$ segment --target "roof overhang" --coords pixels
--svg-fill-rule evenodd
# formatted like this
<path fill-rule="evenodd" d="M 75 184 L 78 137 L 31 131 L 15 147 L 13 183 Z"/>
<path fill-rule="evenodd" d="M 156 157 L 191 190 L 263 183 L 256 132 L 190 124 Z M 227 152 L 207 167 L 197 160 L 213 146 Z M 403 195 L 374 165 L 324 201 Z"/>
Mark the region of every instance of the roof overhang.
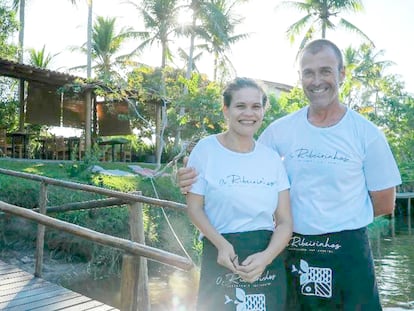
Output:
<path fill-rule="evenodd" d="M 0 76 L 6 76 L 12 78 L 23 80 L 30 82 L 37 82 L 48 85 L 61 86 L 72 82 L 77 79 L 82 79 L 82 78 L 68 74 L 23 64 L 8 60 L 2 59 L 0 57 Z"/>

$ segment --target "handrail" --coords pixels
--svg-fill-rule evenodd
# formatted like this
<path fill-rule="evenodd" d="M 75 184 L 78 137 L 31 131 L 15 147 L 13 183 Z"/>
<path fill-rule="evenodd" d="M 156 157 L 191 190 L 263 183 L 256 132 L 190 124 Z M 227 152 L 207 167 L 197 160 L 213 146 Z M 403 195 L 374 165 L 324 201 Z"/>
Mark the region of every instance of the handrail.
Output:
<path fill-rule="evenodd" d="M 187 271 L 193 267 L 193 263 L 186 258 L 161 250 L 124 239 L 105 234 L 73 224 L 47 216 L 38 213 L 30 210 L 0 201 L 0 209 L 1 209 L 8 213 L 28 219 L 33 220 L 44 225 L 52 227 L 101 244 L 123 250 L 131 254 L 147 257 L 148 258 L 165 264 L 174 266 Z"/>
<path fill-rule="evenodd" d="M 38 181 L 43 182 L 47 184 L 64 187 L 77 190 L 88 191 L 108 196 L 126 200 L 132 202 L 140 202 L 158 206 L 161 206 L 175 209 L 180 210 L 186 209 L 186 205 L 181 203 L 158 199 L 130 193 L 126 193 L 114 190 L 99 187 L 90 185 L 83 184 L 60 180 L 28 173 L 14 171 L 0 168 L 0 173 L 7 175 Z"/>
<path fill-rule="evenodd" d="M 148 282 L 146 258 L 184 270 L 191 270 L 195 266 L 190 258 L 186 258 L 172 253 L 145 245 L 141 202 L 157 206 L 170 208 L 181 211 L 186 211 L 186 205 L 180 203 L 143 196 L 139 193 L 127 193 L 89 185 L 55 179 L 38 175 L 4 169 L 0 167 L 0 174 L 36 181 L 41 183 L 38 208 L 31 210 L 0 201 L 0 210 L 21 217 L 38 222 L 38 230 L 36 242 L 36 259 L 35 276 L 41 276 L 45 229 L 45 225 L 92 241 L 97 243 L 124 251 L 122 263 L 121 293 L 122 301 L 121 310 L 136 310 L 145 311 L 150 310 L 148 291 Z M 49 212 L 62 212 L 83 209 L 108 207 L 122 204 L 128 204 L 130 220 L 129 225 L 131 240 L 123 239 L 102 233 L 45 215 Z M 100 194 L 110 198 L 82 202 L 68 203 L 58 206 L 47 206 L 47 185 L 50 185 Z"/>

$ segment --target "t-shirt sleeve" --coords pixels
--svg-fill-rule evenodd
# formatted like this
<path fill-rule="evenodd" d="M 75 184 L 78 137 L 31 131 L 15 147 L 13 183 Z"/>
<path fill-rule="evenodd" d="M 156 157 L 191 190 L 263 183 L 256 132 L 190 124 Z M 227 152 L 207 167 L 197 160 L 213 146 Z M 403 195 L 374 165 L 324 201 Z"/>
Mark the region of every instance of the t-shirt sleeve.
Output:
<path fill-rule="evenodd" d="M 262 132 L 258 139 L 258 142 L 269 148 L 276 150 L 276 149 L 274 145 L 273 133 L 272 132 L 271 127 L 273 127 L 273 125 L 271 124 Z"/>
<path fill-rule="evenodd" d="M 401 178 L 399 170 L 388 143 L 383 133 L 381 131 L 380 134 L 371 142 L 367 146 L 366 153 L 363 165 L 366 178 L 367 186 L 368 190 L 373 191 L 380 191 L 401 184 Z"/>
<path fill-rule="evenodd" d="M 275 152 L 276 153 L 278 169 L 278 174 L 279 174 L 278 178 L 279 184 L 279 188 L 278 190 L 279 192 L 290 188 L 290 182 L 285 168 L 283 162 L 278 154 Z"/>

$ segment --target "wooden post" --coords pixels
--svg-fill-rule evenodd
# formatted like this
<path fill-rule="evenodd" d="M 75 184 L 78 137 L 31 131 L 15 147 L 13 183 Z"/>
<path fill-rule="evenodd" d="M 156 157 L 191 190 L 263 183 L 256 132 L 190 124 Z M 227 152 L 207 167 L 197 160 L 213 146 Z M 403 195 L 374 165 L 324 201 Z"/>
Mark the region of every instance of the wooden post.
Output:
<path fill-rule="evenodd" d="M 150 311 L 150 303 L 148 285 L 148 276 L 147 259 L 139 256 L 123 255 L 121 290 L 121 311 Z M 131 240 L 141 244 L 145 244 L 144 225 L 142 206 L 141 202 L 135 202 L 129 206 L 129 221 Z M 141 195 L 141 192 L 135 193 Z"/>
<path fill-rule="evenodd" d="M 121 287 L 121 304 L 120 311 L 132 311 L 145 310 L 143 309 L 139 309 L 138 300 L 137 295 L 138 297 L 139 267 L 139 259 L 135 256 L 127 254 L 124 254 L 122 258 L 122 264 Z"/>
<path fill-rule="evenodd" d="M 36 262 L 35 271 L 34 275 L 37 277 L 42 277 L 42 267 L 44 251 L 44 243 L 45 229 L 45 225 L 39 224 L 38 225 L 36 244 L 36 250 L 35 254 Z M 39 212 L 44 215 L 46 214 L 47 194 L 47 185 L 45 182 L 41 182 L 40 186 L 39 205 Z"/>
<path fill-rule="evenodd" d="M 19 130 L 20 132 L 24 132 L 25 116 L 25 81 L 24 79 L 20 79 L 19 82 L 18 94 L 19 98 L 19 111 L 20 109 L 19 116 Z"/>
<path fill-rule="evenodd" d="M 85 95 L 86 106 L 85 113 L 85 138 L 84 136 L 85 142 L 85 152 L 86 154 L 90 154 L 91 150 L 92 138 L 91 139 L 92 125 L 92 93 L 91 89 L 87 89 Z"/>

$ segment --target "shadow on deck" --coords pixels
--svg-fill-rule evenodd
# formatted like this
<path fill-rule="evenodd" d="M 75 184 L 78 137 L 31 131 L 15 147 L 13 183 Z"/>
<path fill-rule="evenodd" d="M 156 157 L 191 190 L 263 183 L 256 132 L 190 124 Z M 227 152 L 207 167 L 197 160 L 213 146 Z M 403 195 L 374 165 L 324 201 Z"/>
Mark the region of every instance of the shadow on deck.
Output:
<path fill-rule="evenodd" d="M 7 264 L 0 260 L 0 310 L 28 310 L 40 310 L 44 311 L 61 310 L 71 310 L 75 311 L 88 310 L 97 311 L 118 310 L 118 309 L 75 292 L 64 288 L 40 278 L 38 278 L 14 266 Z"/>

